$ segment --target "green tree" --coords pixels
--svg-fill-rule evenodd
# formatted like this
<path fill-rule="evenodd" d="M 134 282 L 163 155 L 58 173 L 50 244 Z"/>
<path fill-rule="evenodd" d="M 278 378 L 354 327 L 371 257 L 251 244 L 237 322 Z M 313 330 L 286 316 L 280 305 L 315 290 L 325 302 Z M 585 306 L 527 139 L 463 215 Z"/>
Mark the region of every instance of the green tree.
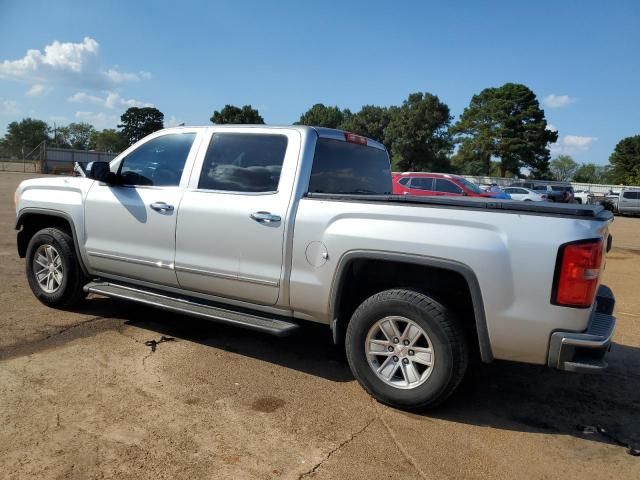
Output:
<path fill-rule="evenodd" d="M 250 105 L 245 105 L 241 108 L 228 104 L 220 111 L 214 111 L 210 121 L 215 124 L 265 124 L 264 120 L 259 113 L 257 109 L 255 109 Z"/>
<path fill-rule="evenodd" d="M 515 175 L 519 175 L 521 167 L 527 167 L 533 177 L 540 177 L 548 172 L 550 154 L 547 144 L 557 141 L 558 133 L 548 129 L 544 113 L 534 93 L 525 85 L 510 83 L 497 88 L 488 88 L 473 96 L 469 106 L 465 109 L 458 122 L 452 127 L 451 132 L 467 153 L 478 152 L 486 164 L 486 155 L 501 159 L 501 176 L 505 176 L 509 172 Z"/>
<path fill-rule="evenodd" d="M 36 119 L 26 118 L 18 122 L 11 122 L 7 127 L 7 132 L 3 141 L 3 146 L 10 154 L 23 158 L 42 142 L 49 139 L 49 133 L 50 129 L 46 122 Z"/>
<path fill-rule="evenodd" d="M 635 136 L 627 137 L 619 141 L 609 159 L 611 166 L 610 176 L 613 183 L 631 185 L 640 185 L 640 134 Z"/>
<path fill-rule="evenodd" d="M 567 155 L 559 155 L 550 162 L 550 168 L 551 172 L 556 180 L 566 182 L 571 180 L 579 165 L 575 162 L 571 156 Z"/>
<path fill-rule="evenodd" d="M 131 145 L 148 135 L 160 129 L 164 128 L 164 114 L 156 108 L 150 107 L 131 107 L 125 111 L 121 118 L 122 123 L 117 127 L 121 129 L 122 134 L 126 139 L 128 144 Z"/>
<path fill-rule="evenodd" d="M 294 124 L 333 128 L 339 128 L 345 121 L 345 117 L 348 118 L 352 115 L 349 110 L 342 111 L 336 106 L 332 107 L 328 107 L 322 104 L 315 104 L 301 116 L 299 121 Z"/>
<path fill-rule="evenodd" d="M 590 163 L 585 163 L 578 166 L 572 178 L 574 182 L 583 183 L 589 183 L 600 184 L 608 182 L 609 170 L 609 166 L 601 166 Z"/>
<path fill-rule="evenodd" d="M 114 129 L 105 129 L 101 131 L 94 131 L 89 142 L 89 148 L 93 150 L 112 153 L 119 153 L 127 148 L 128 144 L 126 138 L 119 132 Z"/>
<path fill-rule="evenodd" d="M 79 123 L 70 123 L 69 125 L 57 128 L 57 136 L 56 140 L 57 142 L 60 138 L 63 145 L 68 146 L 73 149 L 78 149 L 85 150 L 89 149 L 89 146 L 92 135 L 96 132 L 95 128 L 89 123 L 81 122 Z"/>
<path fill-rule="evenodd" d="M 375 140 L 384 144 L 384 139 L 385 131 L 389 123 L 391 116 L 388 108 L 371 105 L 364 105 L 359 112 L 349 115 L 343 115 L 343 121 L 337 127 Z"/>
<path fill-rule="evenodd" d="M 391 107 L 390 112 L 390 121 L 385 130 L 385 144 L 390 145 L 394 167 L 402 171 L 417 171 L 421 170 L 440 171 L 447 171 L 451 168 L 448 156 L 453 148 L 451 137 L 448 132 L 451 118 L 449 107 L 436 96 L 429 93 L 411 93 L 403 103 L 401 107 Z"/>

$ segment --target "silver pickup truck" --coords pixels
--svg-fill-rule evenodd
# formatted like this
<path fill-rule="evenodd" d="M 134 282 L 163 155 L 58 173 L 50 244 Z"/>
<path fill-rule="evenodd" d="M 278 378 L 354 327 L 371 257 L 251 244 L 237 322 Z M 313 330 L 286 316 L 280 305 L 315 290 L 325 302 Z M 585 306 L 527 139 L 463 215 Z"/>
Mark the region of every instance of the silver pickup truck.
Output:
<path fill-rule="evenodd" d="M 481 198 L 392 196 L 390 162 L 384 146 L 372 140 L 343 131 L 311 127 L 211 126 L 164 129 L 145 138 L 108 163 L 92 163 L 85 177 L 51 177 L 23 181 L 16 192 L 18 254 L 26 259 L 26 274 L 34 295 L 46 305 L 63 309 L 83 299 L 89 292 L 278 335 L 288 334 L 309 321 L 328 325 L 336 343 L 343 345 L 353 375 L 378 401 L 405 409 L 429 408 L 443 402 L 459 385 L 470 362 L 499 359 L 545 365 L 566 371 L 585 372 L 606 368 L 604 356 L 610 345 L 615 323 L 613 293 L 599 281 L 611 240 L 608 229 L 613 216 L 600 206 L 505 201 Z"/>

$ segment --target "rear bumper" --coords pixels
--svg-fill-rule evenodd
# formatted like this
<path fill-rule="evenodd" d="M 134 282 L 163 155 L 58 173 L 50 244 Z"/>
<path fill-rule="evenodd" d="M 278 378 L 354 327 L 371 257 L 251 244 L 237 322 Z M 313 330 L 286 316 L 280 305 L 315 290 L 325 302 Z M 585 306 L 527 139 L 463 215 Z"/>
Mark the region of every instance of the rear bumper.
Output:
<path fill-rule="evenodd" d="M 561 370 L 584 373 L 595 373 L 606 368 L 607 364 L 604 360 L 605 353 L 609 352 L 616 321 L 613 312 L 615 301 L 613 293 L 608 287 L 601 285 L 597 293 L 596 299 L 587 330 L 581 333 L 556 331 L 551 335 L 548 359 L 548 366 Z"/>

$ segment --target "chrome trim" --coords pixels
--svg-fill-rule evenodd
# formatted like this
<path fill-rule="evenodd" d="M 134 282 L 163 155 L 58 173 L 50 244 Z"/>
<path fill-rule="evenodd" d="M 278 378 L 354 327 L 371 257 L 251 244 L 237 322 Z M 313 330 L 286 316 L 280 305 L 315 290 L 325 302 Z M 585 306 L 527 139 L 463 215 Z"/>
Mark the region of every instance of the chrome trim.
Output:
<path fill-rule="evenodd" d="M 252 277 L 228 274 L 207 270 L 175 265 L 174 267 L 175 271 L 179 272 L 190 273 L 207 276 L 250 283 L 274 287 L 279 287 L 279 281 L 274 281 L 259 279 Z"/>
<path fill-rule="evenodd" d="M 141 259 L 106 253 L 93 251 L 88 251 L 87 253 L 89 256 L 127 262 L 146 266 L 150 266 L 158 268 L 173 270 L 175 269 L 173 263 L 166 263 L 161 261 L 145 260 Z"/>

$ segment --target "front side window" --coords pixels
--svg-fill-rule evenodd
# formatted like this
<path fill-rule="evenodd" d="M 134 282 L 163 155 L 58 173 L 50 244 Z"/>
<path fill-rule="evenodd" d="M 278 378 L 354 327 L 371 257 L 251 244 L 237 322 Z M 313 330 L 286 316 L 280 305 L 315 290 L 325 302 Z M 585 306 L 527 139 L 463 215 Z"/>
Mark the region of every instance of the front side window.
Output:
<path fill-rule="evenodd" d="M 485 193 L 480 188 L 480 187 L 474 183 L 462 177 L 458 178 L 458 180 L 461 183 L 469 190 L 474 193 L 479 194 Z M 490 188 L 490 191 L 495 192 L 494 188 L 500 189 L 496 186 L 492 185 Z"/>
<path fill-rule="evenodd" d="M 456 194 L 461 194 L 463 193 L 462 189 L 449 180 L 443 179 L 436 179 L 435 188 L 436 191 L 440 192 Z"/>
<path fill-rule="evenodd" d="M 214 133 L 210 143 L 204 161 L 198 185 L 198 189 L 254 193 L 276 192 L 277 190 L 288 141 L 286 136 L 278 134 L 218 133 Z"/>
<path fill-rule="evenodd" d="M 638 199 L 638 192 L 624 192 L 623 194 L 623 198 L 628 199 Z"/>
<path fill-rule="evenodd" d="M 411 179 L 411 188 L 430 191 L 433 190 L 433 179 L 431 178 L 419 177 L 415 177 Z"/>
<path fill-rule="evenodd" d="M 138 186 L 178 186 L 180 181 L 186 160 L 196 135 L 195 133 L 174 133 L 160 136 L 145 143 L 124 158 L 119 167 L 119 181 L 121 185 Z"/>
<path fill-rule="evenodd" d="M 408 186 L 407 185 L 410 179 L 409 177 L 405 177 L 398 180 L 398 183 L 404 186 Z"/>

